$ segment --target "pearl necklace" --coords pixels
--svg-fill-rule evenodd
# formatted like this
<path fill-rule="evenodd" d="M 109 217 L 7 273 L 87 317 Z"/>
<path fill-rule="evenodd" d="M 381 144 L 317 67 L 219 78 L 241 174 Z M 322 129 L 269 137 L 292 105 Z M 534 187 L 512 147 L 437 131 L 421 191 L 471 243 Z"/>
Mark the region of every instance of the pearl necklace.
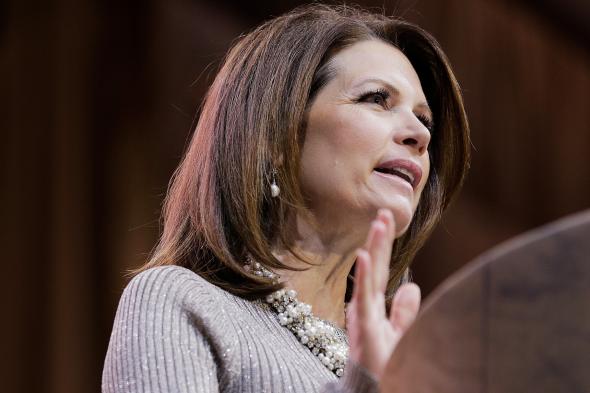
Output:
<path fill-rule="evenodd" d="M 276 312 L 279 323 L 294 333 L 300 342 L 311 350 L 327 368 L 340 378 L 343 374 L 348 355 L 348 344 L 346 336 L 330 323 L 315 316 L 311 313 L 312 306 L 297 300 L 297 292 L 291 289 L 281 289 L 272 293 L 266 297 L 266 302 L 272 306 Z M 243 267 L 248 271 L 253 271 L 256 275 L 268 278 L 278 283 L 278 276 L 262 266 L 248 258 L 248 263 Z"/>

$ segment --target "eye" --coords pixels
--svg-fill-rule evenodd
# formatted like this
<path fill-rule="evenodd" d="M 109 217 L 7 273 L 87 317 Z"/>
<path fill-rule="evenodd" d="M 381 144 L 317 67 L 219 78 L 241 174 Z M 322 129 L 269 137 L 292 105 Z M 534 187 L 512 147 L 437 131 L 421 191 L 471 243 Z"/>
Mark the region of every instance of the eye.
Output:
<path fill-rule="evenodd" d="M 364 94 L 358 99 L 358 102 L 366 102 L 376 104 L 385 107 L 387 104 L 387 100 L 390 96 L 389 92 L 382 89 L 378 89 L 380 90 L 371 91 Z"/>
<path fill-rule="evenodd" d="M 424 126 L 428 129 L 430 133 L 432 133 L 434 125 L 432 119 L 422 114 L 421 114 L 416 115 L 416 116 Z"/>

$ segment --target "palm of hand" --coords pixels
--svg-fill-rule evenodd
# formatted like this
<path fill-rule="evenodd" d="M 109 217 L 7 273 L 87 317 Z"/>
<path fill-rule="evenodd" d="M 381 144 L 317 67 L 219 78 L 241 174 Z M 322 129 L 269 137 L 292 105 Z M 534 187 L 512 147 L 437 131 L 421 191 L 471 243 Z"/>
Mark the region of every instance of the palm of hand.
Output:
<path fill-rule="evenodd" d="M 387 282 L 391 252 L 395 230 L 395 226 L 392 213 L 388 210 L 379 212 L 377 219 L 373 222 L 364 248 L 357 250 L 357 259 L 355 273 L 355 282 L 352 298 L 347 314 L 347 327 L 350 345 L 349 358 L 364 367 L 380 381 L 388 360 L 402 336 L 412 323 L 418 313 L 420 302 L 420 289 L 416 284 L 410 283 L 402 285 L 396 293 L 392 303 L 389 318 L 386 315 L 384 294 Z"/>

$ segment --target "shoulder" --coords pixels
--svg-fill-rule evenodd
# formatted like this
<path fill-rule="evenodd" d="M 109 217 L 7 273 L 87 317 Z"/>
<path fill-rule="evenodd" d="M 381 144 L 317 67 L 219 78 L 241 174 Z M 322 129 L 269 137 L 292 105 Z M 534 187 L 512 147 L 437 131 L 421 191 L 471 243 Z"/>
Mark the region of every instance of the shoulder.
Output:
<path fill-rule="evenodd" d="M 224 291 L 220 288 L 212 284 L 196 273 L 184 267 L 172 265 L 151 268 L 140 273 L 132 278 L 123 291 L 121 302 L 130 301 L 137 304 L 143 304 L 146 309 L 156 310 L 164 307 L 178 309 L 192 308 L 197 304 L 209 304 L 214 301 L 221 301 L 225 296 L 220 296 Z"/>
<path fill-rule="evenodd" d="M 202 384 L 200 390 L 210 385 L 210 391 L 216 391 L 217 380 L 213 377 L 218 366 L 215 353 L 219 353 L 219 345 L 213 335 L 219 323 L 212 319 L 215 315 L 214 309 L 227 297 L 215 295 L 224 291 L 190 270 L 179 266 L 164 266 L 147 269 L 133 277 L 123 291 L 115 318 L 103 370 L 103 392 L 156 392 L 178 392 L 191 390 L 191 385 L 185 385 L 187 381 Z M 188 367 L 179 369 L 177 364 L 184 364 Z"/>
<path fill-rule="evenodd" d="M 212 292 L 221 290 L 221 288 L 215 286 L 196 273 L 186 268 L 175 265 L 154 267 L 147 270 L 143 271 L 132 278 L 125 289 L 125 291 L 129 291 L 141 288 L 145 290 L 157 290 L 155 291 L 180 289 L 186 287 L 197 290 Z"/>
<path fill-rule="evenodd" d="M 162 286 L 167 287 L 174 287 L 186 285 L 201 287 L 211 290 L 216 287 L 194 272 L 186 268 L 175 265 L 167 265 L 150 268 L 134 276 L 130 281 L 125 289 L 127 291 L 131 288 L 149 286 L 154 287 L 158 287 Z"/>

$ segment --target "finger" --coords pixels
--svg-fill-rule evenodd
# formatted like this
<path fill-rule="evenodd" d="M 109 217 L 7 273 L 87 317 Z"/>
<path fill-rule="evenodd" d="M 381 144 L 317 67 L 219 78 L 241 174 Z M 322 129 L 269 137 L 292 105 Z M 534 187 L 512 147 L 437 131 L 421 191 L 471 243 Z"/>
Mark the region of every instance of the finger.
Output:
<path fill-rule="evenodd" d="M 368 247 L 367 250 L 371 256 L 371 260 L 372 268 L 371 272 L 372 288 L 376 291 L 382 291 L 385 289 L 382 284 L 384 276 L 387 276 L 387 272 L 391 255 L 390 249 L 387 238 L 387 227 L 379 218 L 371 223 L 371 228 Z"/>
<path fill-rule="evenodd" d="M 352 335 L 357 333 L 356 326 L 357 328 L 357 321 L 359 320 L 359 316 L 357 314 L 357 305 L 356 307 L 357 302 L 355 299 L 351 299 L 346 308 L 345 316 L 346 318 L 346 327 L 349 338 Z"/>
<path fill-rule="evenodd" d="M 353 286 L 353 290 L 352 292 L 350 304 L 358 303 L 359 293 L 361 286 L 360 281 L 362 273 L 360 270 L 362 269 L 360 259 L 358 255 L 358 249 L 355 253 L 356 255 L 356 259 L 354 267 Z"/>
<path fill-rule="evenodd" d="M 385 236 L 385 231 L 387 230 L 384 223 L 379 220 L 378 215 L 377 218 L 371 222 L 371 224 L 365 245 L 364 249 L 368 252 L 371 257 L 371 262 L 374 263 L 382 259 L 381 256 L 382 254 L 381 245 Z M 377 282 L 375 278 L 372 278 L 374 286 L 379 289 L 379 287 L 375 285 Z M 382 269 L 372 269 L 378 273 Z"/>
<path fill-rule="evenodd" d="M 386 225 L 387 229 L 387 237 L 392 243 L 395 238 L 395 222 L 393 214 L 390 209 L 379 209 L 378 214 L 378 219 L 382 221 Z"/>
<path fill-rule="evenodd" d="M 354 320 L 354 316 L 356 313 L 356 300 L 354 296 L 354 291 L 353 289 L 353 294 L 347 306 L 346 307 L 345 318 L 346 316 L 346 326 L 349 326 L 349 322 L 353 321 Z"/>
<path fill-rule="evenodd" d="M 419 310 L 421 299 L 421 292 L 419 287 L 414 283 L 406 283 L 399 288 L 395 295 L 391 306 L 390 315 L 390 321 L 393 327 L 403 333 L 411 326 L 417 315 Z"/>
<path fill-rule="evenodd" d="M 391 261 L 391 257 L 393 246 L 395 240 L 396 228 L 394 217 L 392 211 L 388 209 L 380 209 L 379 214 L 380 219 L 386 224 L 387 231 L 386 234 L 386 243 L 384 251 L 385 257 L 381 279 L 380 286 L 381 284 L 380 291 L 385 292 L 389 278 L 390 269 Z"/>
<path fill-rule="evenodd" d="M 376 221 L 382 223 L 384 226 L 384 232 L 371 237 L 371 247 L 373 262 L 377 267 L 375 277 L 375 287 L 378 291 L 383 292 L 385 291 L 388 281 L 391 261 L 391 255 L 394 237 L 395 235 L 395 225 L 393 219 L 393 215 L 389 209 L 380 209 L 378 213 Z"/>
<path fill-rule="evenodd" d="M 357 258 L 355 272 L 355 282 L 353 290 L 353 294 L 356 310 L 356 314 L 359 320 L 360 321 L 368 319 L 370 315 L 372 294 L 373 293 L 371 273 L 371 258 L 368 252 L 360 248 L 357 252 Z"/>

